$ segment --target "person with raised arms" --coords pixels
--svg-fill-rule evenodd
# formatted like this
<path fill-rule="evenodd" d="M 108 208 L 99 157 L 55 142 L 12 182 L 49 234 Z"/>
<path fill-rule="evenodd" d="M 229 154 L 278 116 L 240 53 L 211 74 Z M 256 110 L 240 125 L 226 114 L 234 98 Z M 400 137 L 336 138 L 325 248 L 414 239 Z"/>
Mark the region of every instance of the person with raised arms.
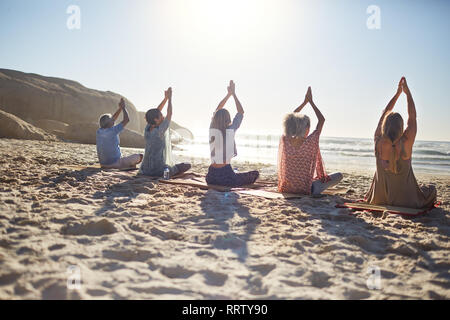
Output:
<path fill-rule="evenodd" d="M 140 163 L 143 158 L 143 154 L 136 154 L 126 157 L 122 157 L 120 147 L 120 140 L 119 136 L 129 122 L 129 117 L 124 100 L 122 97 L 119 103 L 119 108 L 114 115 L 105 114 L 100 117 L 99 123 L 100 127 L 96 133 L 96 143 L 98 158 L 102 168 L 111 169 L 123 169 L 136 168 L 136 165 Z M 123 112 L 123 121 L 116 126 L 115 123 L 121 112 Z"/>
<path fill-rule="evenodd" d="M 411 163 L 414 144 L 417 132 L 416 110 L 414 101 L 405 77 L 402 77 L 398 85 L 397 91 L 384 110 L 377 126 L 374 137 L 376 164 L 376 172 L 371 187 L 365 198 L 368 203 L 378 205 L 387 205 L 419 209 L 432 207 L 435 203 L 437 194 L 434 186 L 419 186 L 414 175 Z M 404 131 L 404 122 L 401 115 L 392 111 L 398 99 L 402 93 L 406 93 L 408 109 L 408 120 L 406 129 Z"/>
<path fill-rule="evenodd" d="M 278 191 L 284 193 L 289 193 L 309 195 L 318 195 L 327 189 L 339 183 L 343 177 L 341 173 L 334 173 L 330 175 L 326 173 L 320 150 L 319 143 L 320 135 L 325 122 L 325 118 L 313 101 L 312 91 L 309 87 L 303 103 L 292 113 L 286 116 L 284 122 L 284 133 L 280 140 L 278 155 Z M 318 122 L 316 129 L 310 134 L 310 118 L 299 113 L 309 102 L 317 116 Z"/>
<path fill-rule="evenodd" d="M 242 122 L 244 115 L 244 110 L 235 92 L 235 83 L 231 80 L 226 97 L 220 102 L 213 115 L 209 132 L 209 139 L 211 155 L 211 163 L 206 178 L 208 184 L 232 187 L 238 187 L 252 184 L 259 178 L 259 171 L 253 171 L 242 173 L 236 173 L 231 166 L 231 159 L 237 156 L 237 150 L 235 140 L 235 134 Z M 224 107 L 230 97 L 234 98 L 237 110 L 237 113 L 232 122 L 229 112 Z"/>
<path fill-rule="evenodd" d="M 145 175 L 157 177 L 163 177 L 166 167 L 169 171 L 169 178 L 187 171 L 192 167 L 189 163 L 180 163 L 173 166 L 171 159 L 171 154 L 169 130 L 173 112 L 172 101 L 172 88 L 168 88 L 168 90 L 164 92 L 164 99 L 157 108 L 148 110 L 145 117 L 147 122 L 144 134 L 146 143 L 144 157 L 140 169 L 140 173 Z M 168 107 L 166 117 L 163 116 L 162 111 L 168 101 Z"/>

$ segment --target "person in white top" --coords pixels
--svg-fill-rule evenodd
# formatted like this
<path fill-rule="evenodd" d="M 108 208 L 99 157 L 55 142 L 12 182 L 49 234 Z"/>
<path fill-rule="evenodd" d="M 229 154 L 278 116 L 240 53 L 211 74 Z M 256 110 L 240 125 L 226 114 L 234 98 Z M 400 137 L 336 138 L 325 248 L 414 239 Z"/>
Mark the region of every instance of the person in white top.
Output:
<path fill-rule="evenodd" d="M 214 113 L 210 126 L 209 139 L 211 154 L 211 163 L 206 178 L 207 184 L 236 187 L 253 184 L 259 176 L 259 171 L 254 171 L 243 173 L 235 173 L 230 164 L 232 158 L 237 156 L 237 150 L 235 142 L 235 132 L 240 126 L 244 115 L 244 111 L 240 102 L 237 97 L 235 90 L 235 83 L 231 80 L 228 88 L 228 92 L 226 96 L 219 104 Z M 237 110 L 237 113 L 232 121 L 229 113 L 224 107 L 230 97 L 234 98 Z"/>

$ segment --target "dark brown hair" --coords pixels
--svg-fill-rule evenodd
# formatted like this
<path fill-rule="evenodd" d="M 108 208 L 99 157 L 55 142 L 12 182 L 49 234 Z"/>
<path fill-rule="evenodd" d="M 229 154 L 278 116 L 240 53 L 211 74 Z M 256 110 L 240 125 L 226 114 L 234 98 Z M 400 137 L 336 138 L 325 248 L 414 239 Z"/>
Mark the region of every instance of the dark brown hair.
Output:
<path fill-rule="evenodd" d="M 160 118 L 162 114 L 160 110 L 158 109 L 151 109 L 149 110 L 148 110 L 145 116 L 147 122 L 152 128 L 156 123 L 156 119 Z"/>
<path fill-rule="evenodd" d="M 389 139 L 392 143 L 392 151 L 389 158 L 389 169 L 391 172 L 398 173 L 397 162 L 397 150 L 395 146 L 403 135 L 404 123 L 402 116 L 398 113 L 391 112 L 387 115 L 384 120 L 382 126 L 382 137 Z"/>

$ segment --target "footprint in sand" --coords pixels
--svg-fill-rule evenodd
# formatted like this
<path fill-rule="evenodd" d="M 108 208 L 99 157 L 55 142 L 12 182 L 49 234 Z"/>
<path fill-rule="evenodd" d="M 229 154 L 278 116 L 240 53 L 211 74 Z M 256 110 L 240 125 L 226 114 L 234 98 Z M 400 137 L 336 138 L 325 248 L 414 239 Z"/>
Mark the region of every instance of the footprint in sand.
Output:
<path fill-rule="evenodd" d="M 188 197 L 203 196 L 205 193 L 201 191 L 194 190 L 184 191 L 184 196 Z"/>
<path fill-rule="evenodd" d="M 284 283 L 289 286 L 294 287 L 299 287 L 304 286 L 304 284 L 297 282 L 289 280 L 280 280 L 280 282 Z"/>
<path fill-rule="evenodd" d="M 433 280 L 429 281 L 429 282 L 435 285 L 444 288 L 442 289 L 450 290 L 450 283 L 448 282 L 436 280 Z"/>
<path fill-rule="evenodd" d="M 389 249 L 388 247 L 388 251 L 394 253 L 399 254 L 410 257 L 414 257 L 418 255 L 418 250 L 413 247 L 410 245 L 403 243 L 394 243 Z"/>
<path fill-rule="evenodd" d="M 107 291 L 99 289 L 89 289 L 91 290 L 87 290 L 87 294 L 89 294 L 91 296 L 98 297 L 107 295 L 108 293 Z"/>
<path fill-rule="evenodd" d="M 187 294 L 186 290 L 176 289 L 178 288 L 162 287 L 152 287 L 146 288 L 132 287 L 128 289 L 135 291 L 135 292 L 139 293 L 148 293 L 157 295 L 170 294 Z"/>
<path fill-rule="evenodd" d="M 109 262 L 105 263 L 96 263 L 92 268 L 92 270 L 101 270 L 107 272 L 112 272 L 121 269 L 125 269 L 126 267 L 125 265 L 115 262 Z"/>
<path fill-rule="evenodd" d="M 273 264 L 259 264 L 261 265 L 256 265 L 250 266 L 250 268 L 251 270 L 259 272 L 262 276 L 266 276 L 268 274 L 277 267 Z"/>
<path fill-rule="evenodd" d="M 0 286 L 8 285 L 12 284 L 22 276 L 22 274 L 15 272 L 11 272 L 9 273 L 1 274 L 0 277 Z"/>
<path fill-rule="evenodd" d="M 9 240 L 3 239 L 1 239 L 0 242 L 0 247 L 7 249 L 10 249 L 15 243 Z"/>
<path fill-rule="evenodd" d="M 319 288 L 323 288 L 328 287 L 332 285 L 332 283 L 328 281 L 331 277 L 326 273 L 325 272 L 321 272 L 311 271 L 307 276 L 307 278 L 312 286 Z"/>
<path fill-rule="evenodd" d="M 151 235 L 152 235 L 161 239 L 162 240 L 176 240 L 180 241 L 184 239 L 184 237 L 182 234 L 172 231 L 165 231 L 155 227 L 151 229 Z"/>
<path fill-rule="evenodd" d="M 20 296 L 28 294 L 33 292 L 33 289 L 31 285 L 27 283 L 28 284 L 16 284 L 14 288 L 14 294 Z"/>
<path fill-rule="evenodd" d="M 65 226 L 61 230 L 62 235 L 76 235 L 74 236 L 82 235 L 97 236 L 101 236 L 116 233 L 117 229 L 114 224 L 110 222 L 106 218 L 95 222 L 81 223 L 71 223 Z"/>
<path fill-rule="evenodd" d="M 108 250 L 104 250 L 103 253 L 103 257 L 109 259 L 123 261 L 125 262 L 134 261 L 144 262 L 154 257 L 159 257 L 163 256 L 159 253 L 157 253 L 145 250 L 122 250 L 118 251 Z"/>
<path fill-rule="evenodd" d="M 435 292 L 436 291 L 428 290 L 427 294 L 429 299 L 438 300 L 445 300 L 449 298 L 447 297 L 446 297 Z"/>
<path fill-rule="evenodd" d="M 372 295 L 367 291 L 362 291 L 354 289 L 353 289 L 346 291 L 344 294 L 345 298 L 351 300 L 358 300 L 367 299 Z"/>
<path fill-rule="evenodd" d="M 236 249 L 241 247 L 245 245 L 245 241 L 241 240 L 235 236 L 229 235 L 227 236 L 218 236 L 215 240 L 213 246 L 218 249 Z"/>
<path fill-rule="evenodd" d="M 195 253 L 197 254 L 195 255 L 200 256 L 208 256 L 213 258 L 217 258 L 217 255 L 210 251 L 206 250 L 201 250 Z"/>
<path fill-rule="evenodd" d="M 351 244 L 356 245 L 363 249 L 364 250 L 370 252 L 376 252 L 380 251 L 380 249 L 373 245 L 373 244 L 368 238 L 361 236 L 357 235 L 353 235 L 346 238 L 346 241 Z"/>
<path fill-rule="evenodd" d="M 57 244 L 53 245 L 49 247 L 48 246 L 48 250 L 52 251 L 59 250 L 65 247 L 67 245 L 63 244 Z"/>
<path fill-rule="evenodd" d="M 146 194 L 153 195 L 151 194 L 155 194 L 159 191 L 157 189 L 153 189 L 152 187 L 140 185 L 136 185 L 132 187 L 134 192 L 137 193 Z"/>
<path fill-rule="evenodd" d="M 205 280 L 205 284 L 215 286 L 223 286 L 228 278 L 228 276 L 226 274 L 215 272 L 208 270 L 206 270 L 201 272 L 203 275 Z"/>
<path fill-rule="evenodd" d="M 22 247 L 20 248 L 16 251 L 17 255 L 24 255 L 28 254 L 28 255 L 32 254 L 36 254 L 36 250 L 35 252 L 32 248 L 26 247 Z"/>
<path fill-rule="evenodd" d="M 160 272 L 165 276 L 172 279 L 178 279 L 176 278 L 186 279 L 192 276 L 196 272 L 183 268 L 185 267 L 180 266 L 177 266 L 173 267 L 165 267 L 161 268 Z"/>
<path fill-rule="evenodd" d="M 52 284 L 45 288 L 42 292 L 42 299 L 45 300 L 80 300 L 81 298 L 78 292 L 73 290 L 69 291 L 67 288 L 67 284 L 63 281 L 61 280 L 60 282 L 56 282 Z"/>
<path fill-rule="evenodd" d="M 146 230 L 145 225 L 141 223 L 131 222 L 132 223 L 128 223 L 130 224 L 128 225 L 131 230 L 138 232 L 145 232 Z"/>
<path fill-rule="evenodd" d="M 264 285 L 261 277 L 259 276 L 255 276 L 251 278 L 250 278 L 248 282 L 248 285 L 250 294 L 255 295 L 264 295 L 268 293 L 268 288 Z"/>

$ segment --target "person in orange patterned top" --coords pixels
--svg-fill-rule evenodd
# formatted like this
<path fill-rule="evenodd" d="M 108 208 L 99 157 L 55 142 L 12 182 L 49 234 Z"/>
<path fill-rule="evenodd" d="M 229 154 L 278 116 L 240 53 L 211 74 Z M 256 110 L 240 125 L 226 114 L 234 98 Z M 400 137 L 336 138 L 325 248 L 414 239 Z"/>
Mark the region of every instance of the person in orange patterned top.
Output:
<path fill-rule="evenodd" d="M 309 87 L 304 101 L 294 112 L 286 116 L 284 122 L 284 133 L 280 140 L 278 155 L 278 192 L 311 195 L 317 195 L 340 182 L 343 177 L 341 173 L 335 173 L 327 175 L 320 152 L 319 143 L 320 135 L 325 121 L 324 117 L 313 101 L 312 92 L 311 88 Z M 309 103 L 310 103 L 318 119 L 318 124 L 315 131 L 309 134 L 310 128 L 310 120 L 308 116 L 298 113 Z"/>

